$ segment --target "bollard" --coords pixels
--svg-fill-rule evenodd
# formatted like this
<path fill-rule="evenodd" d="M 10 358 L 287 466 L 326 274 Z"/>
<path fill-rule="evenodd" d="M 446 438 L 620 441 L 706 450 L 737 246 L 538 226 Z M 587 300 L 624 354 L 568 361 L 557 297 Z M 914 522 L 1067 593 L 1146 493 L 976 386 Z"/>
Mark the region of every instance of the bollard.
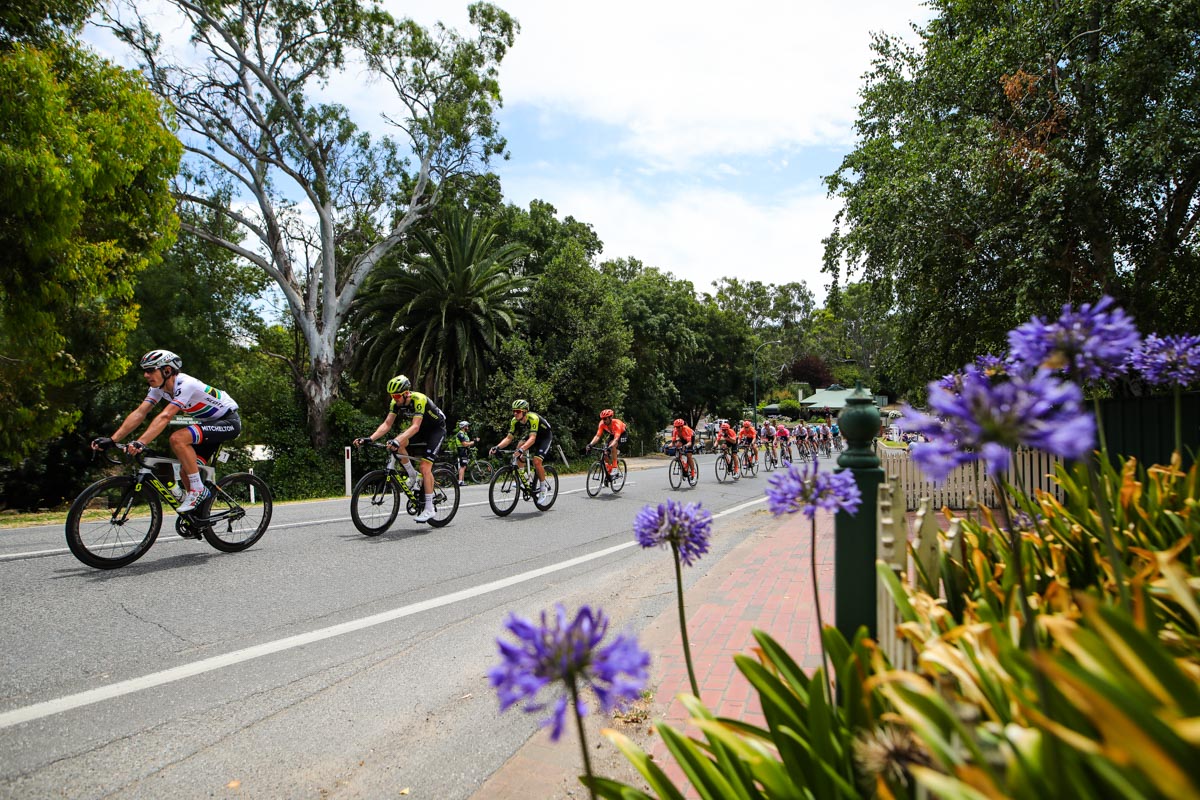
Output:
<path fill-rule="evenodd" d="M 836 628 L 851 643 L 858 629 L 864 625 L 872 639 L 877 637 L 875 561 L 876 555 L 877 493 L 885 475 L 872 448 L 874 438 L 879 429 L 881 416 L 871 397 L 858 381 L 855 391 L 846 399 L 846 407 L 839 416 L 840 432 L 848 447 L 838 456 L 839 470 L 850 469 L 863 496 L 858 512 L 852 516 L 840 510 L 835 517 L 834 604 Z M 905 542 L 896 544 L 903 549 Z"/>

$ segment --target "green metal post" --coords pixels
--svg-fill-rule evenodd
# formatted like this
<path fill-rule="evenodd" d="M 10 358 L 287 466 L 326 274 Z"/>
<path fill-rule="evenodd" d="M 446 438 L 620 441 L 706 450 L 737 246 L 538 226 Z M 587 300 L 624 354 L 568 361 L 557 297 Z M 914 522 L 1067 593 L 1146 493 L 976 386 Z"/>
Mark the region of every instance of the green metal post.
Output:
<path fill-rule="evenodd" d="M 864 625 L 870 637 L 877 637 L 875 561 L 877 530 L 877 494 L 884 477 L 880 462 L 872 448 L 873 439 L 879 433 L 881 416 L 873 400 L 858 381 L 855 391 L 846 399 L 846 407 L 839 416 L 840 432 L 848 445 L 838 458 L 839 468 L 851 471 L 862 494 L 862 502 L 855 516 L 839 511 L 835 517 L 834 607 L 836 627 L 848 641 L 852 641 L 858 629 Z"/>

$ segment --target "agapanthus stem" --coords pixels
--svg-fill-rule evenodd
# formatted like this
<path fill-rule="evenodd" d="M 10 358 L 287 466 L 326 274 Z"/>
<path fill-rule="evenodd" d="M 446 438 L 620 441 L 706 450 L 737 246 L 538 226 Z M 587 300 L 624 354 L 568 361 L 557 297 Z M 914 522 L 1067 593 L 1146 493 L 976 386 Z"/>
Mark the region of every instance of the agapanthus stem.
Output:
<path fill-rule="evenodd" d="M 672 541 L 677 589 L 677 601 L 679 616 L 681 637 L 687 670 L 692 691 L 695 697 L 700 698 L 700 693 L 694 671 L 687 630 L 680 555 L 677 542 Z"/>
<path fill-rule="evenodd" d="M 1008 495 L 1004 488 L 1003 482 L 993 475 L 992 482 L 999 504 L 1003 525 L 1009 532 L 1009 539 L 1011 566 L 1015 572 L 1019 603 L 1024 620 L 1022 627 L 1021 645 L 1031 651 L 1037 649 L 1036 623 L 1028 597 L 1028 591 L 1025 579 L 1023 559 L 1023 545 L 1020 532 L 1013 523 L 1013 516 L 1009 510 Z"/>
<path fill-rule="evenodd" d="M 574 675 L 569 675 L 566 681 L 571 698 L 572 706 L 572 711 L 576 719 L 585 773 L 589 779 L 588 783 L 589 793 L 592 800 L 596 800 L 596 795 L 592 785 L 594 779 L 582 716 L 579 712 L 579 698 L 577 685 Z"/>
<path fill-rule="evenodd" d="M 1098 476 L 1099 467 L 1097 460 L 1089 460 L 1087 466 L 1090 490 L 1101 518 L 1102 538 L 1108 558 L 1111 563 L 1115 581 L 1117 586 L 1122 608 L 1128 611 L 1132 610 L 1128 587 L 1126 583 L 1123 556 L 1117 551 L 1114 535 L 1108 493 L 1106 489 L 1102 492 L 1103 485 Z M 1102 451 L 1100 458 L 1107 460 L 1107 451 Z"/>
<path fill-rule="evenodd" d="M 1174 452 L 1178 453 L 1182 459 L 1183 454 L 1182 445 L 1182 425 L 1181 400 L 1182 388 L 1177 382 L 1173 388 L 1174 402 L 1174 427 L 1175 439 Z"/>
<path fill-rule="evenodd" d="M 818 624 L 818 639 L 820 646 L 822 662 L 826 678 L 825 687 L 830 689 L 829 698 L 832 702 L 833 695 L 831 684 L 834 678 L 824 640 L 824 627 L 818 579 L 816 546 L 817 542 L 815 516 L 811 521 L 810 546 L 810 561 L 815 610 Z"/>
<path fill-rule="evenodd" d="M 1099 396 L 1098 395 L 1093 398 L 1093 402 L 1098 444 L 1100 452 L 1107 458 L 1108 453 L 1106 441 L 1106 436 L 1102 419 Z"/>

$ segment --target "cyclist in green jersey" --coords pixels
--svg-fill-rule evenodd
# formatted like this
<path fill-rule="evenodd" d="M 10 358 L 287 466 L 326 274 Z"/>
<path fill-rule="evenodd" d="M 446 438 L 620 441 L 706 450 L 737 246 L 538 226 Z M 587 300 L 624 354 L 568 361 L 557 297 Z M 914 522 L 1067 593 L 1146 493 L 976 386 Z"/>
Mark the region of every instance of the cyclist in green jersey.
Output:
<path fill-rule="evenodd" d="M 434 462 L 446 439 L 447 431 L 445 415 L 429 396 L 411 390 L 411 382 L 405 375 L 397 375 L 388 382 L 387 391 L 392 398 L 386 418 L 370 436 L 356 439 L 355 445 L 360 446 L 368 441 L 375 441 L 389 432 L 399 416 L 408 426 L 398 435 L 387 442 L 388 447 L 404 455 L 402 460 L 410 478 L 415 478 L 417 473 L 410 464 L 410 447 L 419 458 L 420 473 L 424 495 L 424 508 L 413 520 L 419 523 L 426 522 L 435 516 L 433 502 L 434 480 L 432 472 Z"/>
<path fill-rule="evenodd" d="M 515 440 L 522 439 L 521 443 L 517 445 L 517 452 L 523 460 L 525 453 L 532 453 L 533 463 L 538 480 L 539 496 L 543 497 L 553 489 L 547 484 L 543 462 L 544 457 L 549 450 L 552 440 L 552 431 L 549 421 L 537 414 L 529 411 L 529 402 L 523 399 L 519 399 L 512 402 L 513 417 L 508 434 L 489 451 L 491 455 Z"/>

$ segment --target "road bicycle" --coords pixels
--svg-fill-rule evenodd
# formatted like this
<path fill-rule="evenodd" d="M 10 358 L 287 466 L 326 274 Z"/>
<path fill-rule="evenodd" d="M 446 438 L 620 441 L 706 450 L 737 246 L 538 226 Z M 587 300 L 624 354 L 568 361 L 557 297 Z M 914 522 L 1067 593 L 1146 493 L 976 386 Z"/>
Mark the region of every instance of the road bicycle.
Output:
<path fill-rule="evenodd" d="M 756 449 L 754 444 L 744 444 L 739 447 L 739 455 L 741 462 L 741 473 L 749 477 L 755 477 L 758 469 L 758 462 L 756 457 Z"/>
<path fill-rule="evenodd" d="M 763 446 L 762 459 L 762 463 L 765 471 L 770 472 L 780 466 L 779 459 L 777 455 L 777 448 L 775 444 L 772 444 Z"/>
<path fill-rule="evenodd" d="M 691 488 L 696 485 L 698 478 L 698 468 L 689 463 L 688 455 L 690 448 L 684 444 L 675 448 L 675 453 L 671 461 L 668 472 L 670 485 L 675 489 L 679 489 L 685 480 Z"/>
<path fill-rule="evenodd" d="M 719 482 L 724 482 L 730 475 L 735 482 L 740 479 L 740 473 L 737 468 L 737 455 L 736 448 L 728 448 L 723 451 L 719 451 L 715 467 L 716 476 Z"/>
<path fill-rule="evenodd" d="M 130 468 L 129 474 L 110 476 L 95 482 L 83 490 L 70 507 L 65 525 L 68 548 L 80 562 L 97 569 L 112 569 L 128 565 L 145 554 L 157 538 L 163 519 L 163 505 L 175 511 L 182 501 L 183 492 L 179 482 L 179 461 L 146 450 L 133 455 L 118 446 L 119 457 L 105 454 L 107 461 Z M 216 549 L 225 552 L 237 552 L 249 548 L 263 536 L 271 520 L 273 503 L 271 490 L 261 478 L 245 472 L 233 473 L 214 482 L 215 468 L 201 464 L 199 472 L 210 495 L 191 511 L 178 514 L 175 533 L 184 538 L 198 540 L 202 538 Z"/>
<path fill-rule="evenodd" d="M 830 457 L 832 454 L 832 449 L 830 439 L 822 437 L 817 444 L 817 449 L 819 454 L 825 457 Z"/>
<path fill-rule="evenodd" d="M 467 450 L 468 459 L 464 475 L 467 480 L 477 484 L 490 482 L 497 469 L 490 460 L 478 458 L 477 447 L 464 448 Z"/>
<path fill-rule="evenodd" d="M 552 465 L 543 463 L 543 468 L 549 489 L 545 494 L 539 493 L 537 476 L 532 463 L 532 458 L 514 449 L 496 451 L 505 454 L 511 453 L 511 462 L 497 469 L 491 479 L 489 489 L 489 504 L 492 510 L 497 516 L 504 517 L 512 512 L 520 499 L 531 500 L 537 509 L 543 511 L 548 510 L 556 501 L 559 490 L 559 480 L 556 468 Z"/>
<path fill-rule="evenodd" d="M 599 494 L 603 487 L 608 486 L 614 494 L 619 493 L 625 484 L 627 472 L 627 466 L 624 458 L 617 458 L 616 477 L 608 471 L 608 455 L 612 445 L 608 445 L 600 448 L 594 448 L 599 454 L 597 460 L 592 463 L 587 474 L 585 488 L 589 497 L 595 497 Z"/>
<path fill-rule="evenodd" d="M 356 528 L 366 536 L 377 536 L 389 529 L 398 515 L 402 502 L 409 516 L 415 516 L 423 509 L 425 500 L 420 478 L 410 479 L 405 469 L 398 468 L 399 460 L 406 457 L 389 449 L 386 465 L 382 468 L 371 470 L 361 477 L 352 490 L 351 503 L 351 518 Z M 434 465 L 432 472 L 435 485 L 433 493 L 435 516 L 427 521 L 429 525 L 438 529 L 449 523 L 457 513 L 460 497 L 456 468 L 440 463 Z M 386 448 L 385 443 L 371 442 L 372 447 Z"/>

